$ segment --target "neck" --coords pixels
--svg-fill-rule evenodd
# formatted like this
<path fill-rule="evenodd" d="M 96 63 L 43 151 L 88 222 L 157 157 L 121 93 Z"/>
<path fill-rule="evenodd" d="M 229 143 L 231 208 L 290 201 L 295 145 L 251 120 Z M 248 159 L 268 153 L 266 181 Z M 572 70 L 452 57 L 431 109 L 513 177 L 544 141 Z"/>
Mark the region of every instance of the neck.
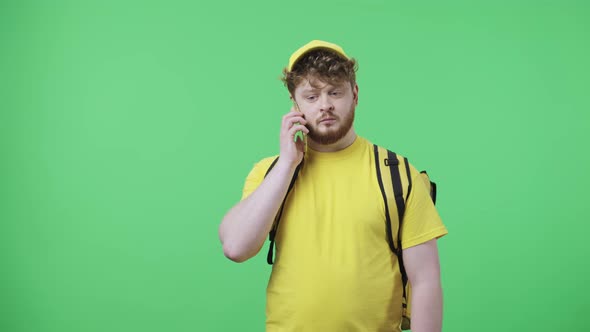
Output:
<path fill-rule="evenodd" d="M 314 141 L 308 137 L 308 146 L 312 149 L 319 152 L 334 152 L 342 150 L 346 148 L 352 144 L 355 140 L 357 135 L 352 127 L 347 134 L 338 141 L 332 144 L 326 145 L 320 144 Z"/>

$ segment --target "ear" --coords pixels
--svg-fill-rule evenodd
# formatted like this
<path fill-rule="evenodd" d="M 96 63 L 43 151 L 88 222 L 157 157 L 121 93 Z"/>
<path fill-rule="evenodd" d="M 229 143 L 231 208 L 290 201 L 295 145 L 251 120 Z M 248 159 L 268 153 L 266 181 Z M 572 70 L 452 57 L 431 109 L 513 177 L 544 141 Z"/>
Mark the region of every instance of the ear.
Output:
<path fill-rule="evenodd" d="M 358 90 L 359 92 L 358 84 L 355 84 L 354 88 L 352 89 L 353 95 L 353 100 L 356 106 L 357 104 L 358 106 Z"/>

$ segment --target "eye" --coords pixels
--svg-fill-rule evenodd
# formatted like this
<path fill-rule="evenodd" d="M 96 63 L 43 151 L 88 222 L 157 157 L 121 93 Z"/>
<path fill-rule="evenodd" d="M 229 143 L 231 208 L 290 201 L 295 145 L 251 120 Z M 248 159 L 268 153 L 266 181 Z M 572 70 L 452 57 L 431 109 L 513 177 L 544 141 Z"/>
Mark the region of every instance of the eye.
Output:
<path fill-rule="evenodd" d="M 337 96 L 341 95 L 341 91 L 339 90 L 335 90 L 331 92 L 331 95 L 336 96 Z"/>
<path fill-rule="evenodd" d="M 311 96 L 307 96 L 306 99 L 306 100 L 311 101 L 315 100 L 316 98 L 316 96 L 312 95 Z"/>

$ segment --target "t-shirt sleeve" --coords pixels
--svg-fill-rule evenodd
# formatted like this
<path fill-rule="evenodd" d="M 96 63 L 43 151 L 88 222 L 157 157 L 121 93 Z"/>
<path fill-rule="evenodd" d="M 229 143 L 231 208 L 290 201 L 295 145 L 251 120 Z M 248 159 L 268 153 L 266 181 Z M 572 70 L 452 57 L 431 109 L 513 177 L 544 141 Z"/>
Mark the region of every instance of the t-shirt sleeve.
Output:
<path fill-rule="evenodd" d="M 440 217 L 430 196 L 429 190 L 423 179 L 418 171 L 411 167 L 412 181 L 412 189 L 406 203 L 406 208 L 402 225 L 402 249 L 406 249 L 446 235 L 448 232 Z"/>
<path fill-rule="evenodd" d="M 277 156 L 265 158 L 255 164 L 248 175 L 245 181 L 242 193 L 241 201 L 248 197 L 251 193 L 255 191 L 262 182 L 268 169 L 274 160 Z"/>

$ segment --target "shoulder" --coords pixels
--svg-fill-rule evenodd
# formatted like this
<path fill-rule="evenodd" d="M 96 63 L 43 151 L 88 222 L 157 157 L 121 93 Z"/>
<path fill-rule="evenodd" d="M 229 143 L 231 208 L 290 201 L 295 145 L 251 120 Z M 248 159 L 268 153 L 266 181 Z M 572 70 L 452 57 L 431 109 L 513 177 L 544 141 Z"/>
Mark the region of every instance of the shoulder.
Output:
<path fill-rule="evenodd" d="M 412 163 L 410 158 L 405 155 L 405 153 L 400 153 L 395 149 L 391 149 L 385 145 L 374 144 L 367 140 L 368 144 L 370 144 L 376 150 L 379 155 L 380 162 L 383 161 L 381 165 L 387 166 L 393 164 L 391 158 L 396 158 L 397 162 L 400 167 L 400 171 L 406 172 L 409 168 L 411 178 L 414 179 L 420 176 L 420 172 Z M 386 158 L 387 160 L 387 164 L 384 164 Z"/>
<path fill-rule="evenodd" d="M 269 168 L 273 162 L 277 159 L 279 155 L 276 155 L 272 156 L 266 157 L 257 162 L 256 165 L 257 166 L 265 170 Z"/>
<path fill-rule="evenodd" d="M 259 161 L 255 162 L 252 168 L 248 177 L 252 177 L 253 176 L 257 177 L 264 176 L 271 165 L 278 156 L 279 155 L 273 155 L 275 156 L 270 156 L 263 158 Z"/>
<path fill-rule="evenodd" d="M 249 196 L 261 183 L 263 180 L 269 167 L 278 156 L 277 155 L 264 158 L 255 163 L 248 175 L 245 181 L 242 193 L 242 200 Z"/>
<path fill-rule="evenodd" d="M 373 148 L 378 150 L 379 153 L 384 155 L 388 159 L 389 159 L 394 156 L 397 160 L 400 165 L 405 165 L 406 163 L 412 167 L 413 167 L 412 163 L 410 162 L 408 156 L 407 158 L 405 154 L 401 153 L 396 149 L 389 146 L 378 144 L 373 143 L 369 140 L 365 139 Z"/>

